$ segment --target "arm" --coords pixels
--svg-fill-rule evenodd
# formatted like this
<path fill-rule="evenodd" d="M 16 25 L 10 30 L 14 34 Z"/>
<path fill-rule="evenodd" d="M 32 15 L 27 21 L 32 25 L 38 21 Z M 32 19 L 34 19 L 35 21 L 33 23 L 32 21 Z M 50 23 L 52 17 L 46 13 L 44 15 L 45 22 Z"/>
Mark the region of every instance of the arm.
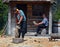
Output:
<path fill-rule="evenodd" d="M 34 25 L 36 25 L 37 26 L 44 23 L 44 18 L 42 21 Z"/>
<path fill-rule="evenodd" d="M 38 23 L 39 25 L 44 23 L 42 22 Z"/>
<path fill-rule="evenodd" d="M 19 24 L 20 24 L 24 17 L 24 13 L 21 9 L 20 11 L 20 19 L 18 23 Z"/>
<path fill-rule="evenodd" d="M 37 26 L 41 24 L 43 24 L 43 22 L 39 22 L 41 23 L 34 24 Z"/>
<path fill-rule="evenodd" d="M 41 24 L 45 24 L 47 20 L 48 19 L 43 19 L 42 22 L 38 23 Z"/>
<path fill-rule="evenodd" d="M 23 16 L 21 16 L 19 21 L 18 24 L 20 24 L 23 19 Z"/>

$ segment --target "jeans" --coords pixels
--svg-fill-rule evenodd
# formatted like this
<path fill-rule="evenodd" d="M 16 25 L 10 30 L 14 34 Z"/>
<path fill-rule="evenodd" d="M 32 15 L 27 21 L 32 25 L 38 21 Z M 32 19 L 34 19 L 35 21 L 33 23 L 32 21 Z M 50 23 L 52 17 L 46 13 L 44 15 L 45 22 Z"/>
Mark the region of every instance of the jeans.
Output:
<path fill-rule="evenodd" d="M 41 29 L 41 28 L 45 28 L 48 27 L 43 24 L 42 24 L 38 26 L 37 29 L 37 35 Z M 41 33 L 41 32 L 40 31 L 40 33 Z"/>
<path fill-rule="evenodd" d="M 22 33 L 22 38 L 24 38 L 25 34 L 26 32 L 27 34 L 27 26 L 26 21 L 22 21 L 20 25 L 18 26 L 22 27 L 18 30 L 19 36 L 18 35 L 19 39 Z"/>

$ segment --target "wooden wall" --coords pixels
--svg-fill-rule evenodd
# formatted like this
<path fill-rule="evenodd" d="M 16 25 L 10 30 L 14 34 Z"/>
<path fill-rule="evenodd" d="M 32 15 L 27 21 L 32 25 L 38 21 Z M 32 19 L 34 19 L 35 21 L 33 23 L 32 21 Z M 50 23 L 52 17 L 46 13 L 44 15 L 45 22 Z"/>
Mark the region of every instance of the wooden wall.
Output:
<path fill-rule="evenodd" d="M 45 14 L 48 16 L 49 16 L 49 12 L 50 6 L 51 5 L 50 2 L 37 2 L 39 1 L 35 2 L 34 1 L 32 2 L 10 2 L 9 5 L 11 9 L 11 17 L 15 16 L 14 15 L 14 11 L 13 10 L 15 6 L 16 8 L 16 4 L 26 4 L 27 10 L 26 10 L 27 22 L 27 28 L 28 32 L 30 30 L 32 30 L 30 31 L 35 30 L 36 27 L 33 25 L 33 21 L 37 21 L 38 23 L 39 19 L 36 19 L 40 17 L 41 16 L 33 16 L 32 13 L 32 3 L 33 5 L 40 4 L 47 4 L 46 8 L 45 6 L 45 12 L 46 10 Z"/>

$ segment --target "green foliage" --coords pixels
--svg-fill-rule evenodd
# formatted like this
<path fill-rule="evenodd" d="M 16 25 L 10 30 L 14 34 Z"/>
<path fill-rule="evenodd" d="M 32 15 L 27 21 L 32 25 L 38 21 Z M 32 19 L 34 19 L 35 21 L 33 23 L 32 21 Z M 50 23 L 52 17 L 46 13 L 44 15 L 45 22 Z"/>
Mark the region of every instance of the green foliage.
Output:
<path fill-rule="evenodd" d="M 0 35 L 2 35 L 3 31 L 3 30 L 4 29 L 0 30 Z"/>
<path fill-rule="evenodd" d="M 2 3 L 2 0 L 0 0 L 0 30 L 3 28 L 7 20 L 7 19 L 8 15 L 7 17 L 8 9 L 8 5 Z"/>
<path fill-rule="evenodd" d="M 55 19 L 58 20 L 60 19 L 60 9 L 58 9 L 55 14 Z"/>
<path fill-rule="evenodd" d="M 57 0 L 57 3 L 55 9 L 56 7 L 56 13 L 54 10 L 53 19 L 55 20 L 59 20 L 60 18 L 60 0 Z"/>

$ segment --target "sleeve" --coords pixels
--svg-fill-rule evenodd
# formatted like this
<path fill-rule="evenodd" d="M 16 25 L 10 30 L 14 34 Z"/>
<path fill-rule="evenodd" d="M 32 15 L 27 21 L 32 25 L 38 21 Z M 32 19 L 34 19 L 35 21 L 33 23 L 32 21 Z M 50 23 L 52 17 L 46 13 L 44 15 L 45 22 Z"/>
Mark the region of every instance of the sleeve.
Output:
<path fill-rule="evenodd" d="M 24 13 L 21 9 L 20 11 L 20 15 L 23 16 L 24 16 Z"/>
<path fill-rule="evenodd" d="M 45 25 L 46 20 L 44 19 L 43 18 L 42 23 L 44 23 Z"/>

